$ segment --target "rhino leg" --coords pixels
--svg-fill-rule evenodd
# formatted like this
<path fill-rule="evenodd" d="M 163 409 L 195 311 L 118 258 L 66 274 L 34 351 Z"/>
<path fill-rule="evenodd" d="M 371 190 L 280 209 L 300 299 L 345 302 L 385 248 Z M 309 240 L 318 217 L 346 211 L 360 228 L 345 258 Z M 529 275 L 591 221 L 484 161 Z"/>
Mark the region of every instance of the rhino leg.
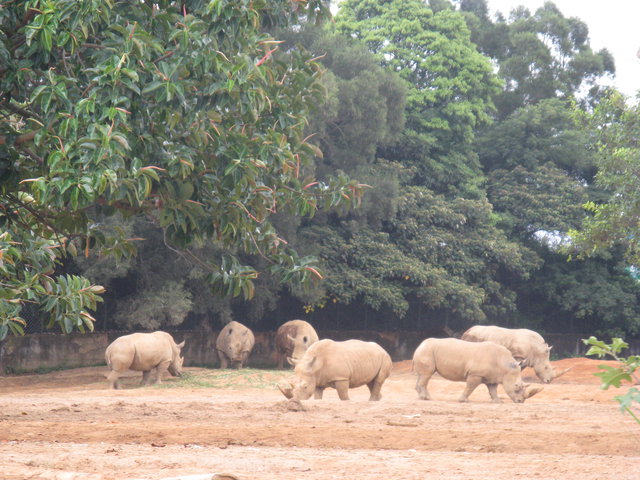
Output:
<path fill-rule="evenodd" d="M 141 385 L 144 386 L 149 384 L 150 373 L 151 371 L 149 370 L 145 370 L 147 371 L 143 371 L 142 382 L 141 380 Z"/>
<path fill-rule="evenodd" d="M 460 402 L 464 402 L 468 401 L 468 398 L 471 394 L 482 382 L 482 377 L 478 376 L 468 376 L 467 379 L 466 387 L 459 399 Z"/>
<path fill-rule="evenodd" d="M 497 384 L 486 384 L 488 390 L 493 402 L 496 403 L 502 403 L 502 399 L 498 396 L 497 389 Z"/>
<path fill-rule="evenodd" d="M 349 388 L 349 382 L 350 381 L 346 380 L 335 381 L 335 387 L 338 393 L 340 400 L 349 400 L 348 392 Z"/>
<path fill-rule="evenodd" d="M 369 389 L 370 393 L 370 396 L 369 401 L 378 401 L 382 398 L 381 394 L 382 382 L 380 382 L 376 379 L 371 382 L 367 385 Z"/>
<path fill-rule="evenodd" d="M 119 383 L 119 372 L 113 370 L 108 374 L 107 378 L 111 389 L 118 389 L 120 388 Z"/>
<path fill-rule="evenodd" d="M 279 351 L 277 351 L 277 364 L 276 368 L 279 370 L 285 369 L 284 368 L 285 354 Z"/>
<path fill-rule="evenodd" d="M 245 368 L 247 363 L 248 355 L 249 357 L 249 352 L 243 352 L 241 356 L 241 359 L 239 364 L 239 368 Z"/>
<path fill-rule="evenodd" d="M 161 363 L 156 367 L 157 373 L 156 382 L 157 384 L 161 384 L 163 375 L 168 371 L 168 368 L 172 362 L 169 360 L 166 361 Z"/>
<path fill-rule="evenodd" d="M 431 398 L 428 392 L 427 388 L 431 375 L 418 374 L 418 377 L 415 388 L 418 393 L 421 400 L 430 400 Z"/>
<path fill-rule="evenodd" d="M 317 387 L 315 390 L 314 395 L 314 399 L 319 400 L 321 400 L 323 396 L 324 388 Z"/>
<path fill-rule="evenodd" d="M 228 360 L 225 354 L 221 352 L 217 352 L 219 353 L 220 364 L 220 368 L 223 369 L 227 369 L 228 367 Z"/>

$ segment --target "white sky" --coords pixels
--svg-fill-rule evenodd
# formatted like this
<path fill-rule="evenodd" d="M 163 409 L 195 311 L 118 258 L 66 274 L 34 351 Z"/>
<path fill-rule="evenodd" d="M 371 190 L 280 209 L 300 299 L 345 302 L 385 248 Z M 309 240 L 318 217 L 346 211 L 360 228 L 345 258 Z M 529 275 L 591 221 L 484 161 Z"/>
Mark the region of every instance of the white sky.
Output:
<path fill-rule="evenodd" d="M 640 88 L 640 58 L 636 55 L 640 48 L 640 0 L 552 0 L 565 17 L 577 17 L 586 23 L 589 29 L 590 45 L 595 52 L 605 47 L 614 55 L 616 66 L 616 76 L 613 82 L 618 89 L 630 97 L 634 97 Z M 526 6 L 532 13 L 544 4 L 544 0 L 487 0 L 491 14 L 500 11 L 508 19 L 510 10 L 520 5 Z"/>

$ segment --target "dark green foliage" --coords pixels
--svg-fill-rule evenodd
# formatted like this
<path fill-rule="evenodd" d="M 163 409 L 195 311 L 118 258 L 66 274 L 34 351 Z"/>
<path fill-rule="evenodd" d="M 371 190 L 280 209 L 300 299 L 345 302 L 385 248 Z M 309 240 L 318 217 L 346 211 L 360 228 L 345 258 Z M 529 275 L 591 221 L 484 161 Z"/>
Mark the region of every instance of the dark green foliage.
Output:
<path fill-rule="evenodd" d="M 309 229 L 306 233 L 311 241 L 321 246 L 319 253 L 327 267 L 326 296 L 345 303 L 360 301 L 376 309 L 384 307 L 392 309 L 396 315 L 405 316 L 411 299 L 416 299 L 428 309 L 453 311 L 457 317 L 473 321 L 485 320 L 485 309 L 507 311 L 513 308 L 513 294 L 496 280 L 496 274 L 504 272 L 516 276 L 525 276 L 531 267 L 530 260 L 515 244 L 508 242 L 491 222 L 491 206 L 485 202 L 461 199 L 451 202 L 420 187 L 405 187 L 399 194 L 396 213 L 383 222 L 383 231 L 375 232 L 368 228 L 344 221 L 341 229 L 325 227 Z"/>
<path fill-rule="evenodd" d="M 335 21 L 338 32 L 360 39 L 380 60 L 381 64 L 397 74 L 407 83 L 406 132 L 391 146 L 383 150 L 384 158 L 417 166 L 415 181 L 442 193 L 472 190 L 480 171 L 476 156 L 468 149 L 474 137 L 474 130 L 488 121 L 493 105 L 490 98 L 498 92 L 499 84 L 486 58 L 479 54 L 470 40 L 470 35 L 462 16 L 457 12 L 448 8 L 433 10 L 421 0 L 378 2 L 371 0 L 345 0 Z"/>
<path fill-rule="evenodd" d="M 319 151 L 304 138 L 309 109 L 323 100 L 324 90 L 318 81 L 320 66 L 302 51 L 280 52 L 276 41 L 262 29 L 283 28 L 303 18 L 310 22 L 327 18 L 328 6 L 322 2 L 225 0 L 173 2 L 34 0 L 24 2 L 4 2 L 0 11 L 0 220 L 3 231 L 0 247 L 4 260 L 0 267 L 2 286 L 0 301 L 0 339 L 10 328 L 19 333 L 25 322 L 19 316 L 23 302 L 39 303 L 66 332 L 73 326 L 92 328 L 92 319 L 84 310 L 94 308 L 102 288 L 81 279 L 51 276 L 57 261 L 68 254 L 96 252 L 122 259 L 135 253 L 134 241 L 99 220 L 118 211 L 124 216 L 144 214 L 161 230 L 165 247 L 193 258 L 201 242 L 214 241 L 226 254 L 195 260 L 207 273 L 204 278 L 218 295 L 252 297 L 259 272 L 256 264 L 243 263 L 237 252 L 262 258 L 262 266 L 276 281 L 302 283 L 318 277 L 313 258 L 299 257 L 280 237 L 268 218 L 273 212 L 312 216 L 319 208 L 356 205 L 363 188 L 340 175 L 317 182 L 302 173 Z M 167 285 L 145 295 L 148 302 L 169 289 Z"/>
<path fill-rule="evenodd" d="M 590 148 L 591 136 L 577 120 L 579 110 L 570 102 L 549 98 L 534 105 L 521 107 L 503 120 L 495 123 L 482 131 L 477 140 L 477 150 L 486 173 L 498 169 L 510 170 L 517 166 L 533 172 L 546 164 L 551 164 L 575 178 L 590 182 L 595 172 L 595 161 L 594 152 Z"/>
<path fill-rule="evenodd" d="M 399 77 L 381 67 L 376 59 L 361 43 L 346 37 L 328 33 L 319 29 L 307 30 L 293 36 L 293 40 L 310 50 L 327 69 L 322 82 L 328 92 L 327 101 L 316 108 L 309 129 L 314 135 L 312 141 L 317 142 L 323 153 L 322 161 L 317 161 L 318 173 L 326 175 L 338 169 L 352 172 L 361 166 L 371 164 L 374 160 L 377 149 L 395 140 L 404 127 L 405 93 L 405 86 Z"/>
<path fill-rule="evenodd" d="M 590 214 L 585 220 L 581 230 L 573 230 L 571 234 L 575 249 L 574 253 L 583 256 L 597 255 L 600 250 L 606 250 L 617 245 L 622 245 L 628 262 L 633 265 L 640 265 L 640 237 L 639 233 L 640 203 L 638 172 L 640 164 L 640 148 L 638 144 L 638 136 L 640 132 L 640 106 L 627 104 L 624 97 L 612 91 L 608 97 L 604 98 L 592 114 L 585 118 L 587 128 L 592 129 L 594 146 L 598 153 L 598 171 L 595 183 L 607 193 L 607 198 L 603 201 L 591 202 L 585 205 Z"/>
<path fill-rule="evenodd" d="M 590 331 L 600 335 L 606 334 L 613 335 L 626 332 L 633 335 L 640 333 L 640 291 L 637 281 L 631 278 L 625 268 L 626 264 L 614 258 L 594 258 L 587 262 L 578 261 L 568 262 L 565 255 L 548 253 L 544 255 L 545 264 L 543 268 L 532 275 L 531 280 L 519 288 L 520 307 L 525 308 L 543 330 L 558 332 L 581 331 Z"/>
<path fill-rule="evenodd" d="M 580 180 L 571 177 L 563 170 L 557 168 L 551 162 L 530 171 L 519 165 L 511 170 L 494 170 L 489 177 L 487 184 L 488 197 L 500 217 L 500 226 L 515 237 L 530 241 L 537 232 L 557 232 L 562 235 L 579 225 L 584 215 L 582 205 L 587 199 L 586 188 Z"/>
<path fill-rule="evenodd" d="M 320 323 L 370 328 L 462 328 L 480 321 L 548 330 L 638 333 L 638 283 L 629 276 L 629 262 L 638 266 L 637 227 L 637 110 L 615 97 L 607 99 L 595 84 L 615 68 L 609 53 L 591 51 L 584 22 L 564 16 L 550 1 L 534 13 L 522 7 L 491 19 L 485 0 L 436 0 L 344 0 L 334 24 L 326 22 L 326 3 L 281 0 L 190 2 L 85 2 L 55 1 L 10 2 L 0 12 L 0 228 L 0 336 L 24 328 L 20 310 L 25 302 L 39 303 L 64 330 L 94 326 L 86 309 L 94 309 L 103 288 L 82 279 L 81 275 L 108 287 L 95 318 L 112 326 L 149 329 L 181 325 L 207 329 L 235 318 L 260 330 L 303 315 L 304 303 Z M 588 215 L 583 232 L 574 232 L 572 247 L 580 247 L 584 261 L 568 262 L 560 247 Z"/>

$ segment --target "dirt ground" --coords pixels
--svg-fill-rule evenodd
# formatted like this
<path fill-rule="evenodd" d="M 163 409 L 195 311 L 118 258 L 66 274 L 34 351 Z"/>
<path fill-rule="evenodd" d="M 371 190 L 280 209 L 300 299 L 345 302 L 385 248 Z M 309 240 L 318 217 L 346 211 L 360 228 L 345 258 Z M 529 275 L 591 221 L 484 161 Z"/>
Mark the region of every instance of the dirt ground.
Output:
<path fill-rule="evenodd" d="M 241 480 L 388 479 L 485 479 L 640 480 L 640 427 L 612 398 L 622 393 L 620 389 L 601 390 L 595 373 L 604 361 L 588 359 L 565 359 L 553 363 L 558 368 L 574 368 L 523 404 L 513 404 L 499 386 L 503 404 L 492 404 L 485 386 L 480 386 L 466 403 L 456 402 L 465 385 L 435 377 L 430 384 L 431 401 L 420 401 L 414 389 L 415 379 L 408 362 L 396 363 L 391 377 L 384 383 L 381 402 L 368 402 L 367 387 L 351 390 L 349 402 L 340 402 L 334 389 L 326 389 L 323 401 L 287 402 L 274 385 L 292 377 L 292 372 L 249 370 L 230 383 L 204 388 L 181 379 L 167 379 L 164 386 L 137 387 L 141 375 L 133 372 L 124 379 L 124 390 L 108 390 L 105 378 L 106 368 L 84 368 L 39 375 L 0 377 L 0 478 L 4 480 L 32 479 L 75 480 L 210 478 L 213 474 L 228 473 Z M 189 375 L 223 375 L 225 371 L 187 368 Z M 526 382 L 539 383 L 530 369 L 523 371 Z"/>

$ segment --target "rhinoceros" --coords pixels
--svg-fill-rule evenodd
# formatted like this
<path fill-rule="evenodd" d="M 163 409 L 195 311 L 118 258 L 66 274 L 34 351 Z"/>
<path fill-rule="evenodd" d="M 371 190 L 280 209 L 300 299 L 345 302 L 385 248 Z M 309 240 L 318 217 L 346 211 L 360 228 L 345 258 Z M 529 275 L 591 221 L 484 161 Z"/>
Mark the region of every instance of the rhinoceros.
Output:
<path fill-rule="evenodd" d="M 255 338 L 253 332 L 246 326 L 236 321 L 231 321 L 221 330 L 216 340 L 216 348 L 220 361 L 220 368 L 225 369 L 230 365 L 234 368 L 242 368 L 246 366 L 248 358 L 255 344 Z"/>
<path fill-rule="evenodd" d="M 521 403 L 541 390 L 545 387 L 532 387 L 522 381 L 520 365 L 513 357 L 507 348 L 492 342 L 469 342 L 453 338 L 428 338 L 421 343 L 416 350 L 413 357 L 413 370 L 418 376 L 416 387 L 420 399 L 429 400 L 430 396 L 427 389 L 428 382 L 434 373 L 439 373 L 443 378 L 453 381 L 466 381 L 466 387 L 458 401 L 465 402 L 478 385 L 482 384 L 486 385 L 493 402 L 502 402 L 497 393 L 497 385 L 501 383 L 505 391 L 514 403 Z"/>
<path fill-rule="evenodd" d="M 356 388 L 366 384 L 371 394 L 369 400 L 375 401 L 381 398 L 381 386 L 391 373 L 392 361 L 388 353 L 377 343 L 358 340 L 353 339 L 339 342 L 328 339 L 322 339 L 310 346 L 300 360 L 295 364 L 295 373 L 298 380 L 297 385 L 284 388 L 278 385 L 282 393 L 289 399 L 306 400 L 313 394 L 315 399 L 321 399 L 325 388 L 329 387 L 336 388 L 340 400 L 349 400 L 348 392 L 349 388 Z"/>
<path fill-rule="evenodd" d="M 118 380 L 120 375 L 128 369 L 143 372 L 142 385 L 148 384 L 151 370 L 155 368 L 157 372 L 157 383 L 161 383 L 162 375 L 167 371 L 174 376 L 182 376 L 183 358 L 180 354 L 186 341 L 176 344 L 171 335 L 162 331 L 156 331 L 151 333 L 135 333 L 119 337 L 108 346 L 105 352 L 105 359 L 110 371 L 107 377 L 111 387 L 115 389 L 119 388 Z"/>
<path fill-rule="evenodd" d="M 290 320 L 281 325 L 276 332 L 275 341 L 277 360 L 277 368 L 282 370 L 284 363 L 285 357 L 291 365 L 295 365 L 307 350 L 310 345 L 318 341 L 318 336 L 312 325 L 303 320 Z"/>
<path fill-rule="evenodd" d="M 515 359 L 521 362 L 522 368 L 532 367 L 539 378 L 545 383 L 549 383 L 555 378 L 566 373 L 569 369 L 557 372 L 549 361 L 549 355 L 552 347 L 547 344 L 541 335 L 534 331 L 526 329 L 511 329 L 495 326 L 485 326 L 477 325 L 468 329 L 462 336 L 462 340 L 477 342 L 482 341 L 491 341 L 509 349 Z"/>

